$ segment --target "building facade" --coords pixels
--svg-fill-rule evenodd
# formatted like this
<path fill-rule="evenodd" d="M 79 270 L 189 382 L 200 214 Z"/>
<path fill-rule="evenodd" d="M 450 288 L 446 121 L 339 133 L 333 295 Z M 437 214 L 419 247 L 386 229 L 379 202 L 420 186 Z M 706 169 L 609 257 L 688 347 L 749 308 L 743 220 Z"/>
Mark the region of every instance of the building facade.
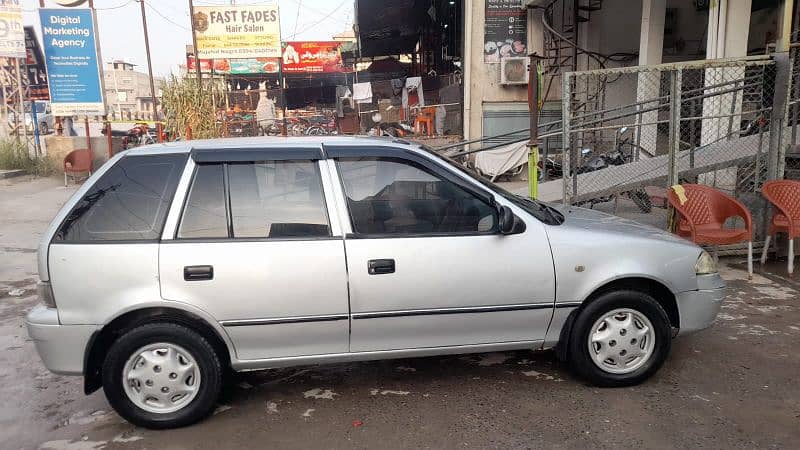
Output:
<path fill-rule="evenodd" d="M 559 74 L 568 71 L 597 69 L 603 67 L 646 65 L 696 60 L 739 57 L 788 50 L 792 26 L 792 18 L 797 15 L 796 0 L 519 0 L 519 6 L 527 9 L 527 49 L 544 57 L 546 97 L 540 122 L 560 117 L 561 87 Z M 465 0 L 463 45 L 464 51 L 464 136 L 468 140 L 528 127 L 527 84 L 514 85 L 502 83 L 502 62 L 487 57 L 487 16 L 507 3 L 494 0 Z M 619 84 L 603 94 L 607 96 L 620 96 L 635 103 L 641 87 Z M 573 46 L 568 41 L 577 44 L 581 51 L 573 52 Z"/>
<path fill-rule="evenodd" d="M 116 60 L 106 64 L 104 71 L 105 96 L 110 117 L 116 120 L 155 120 L 159 117 L 153 113 L 153 105 L 148 74 L 136 71 L 134 64 Z M 156 90 L 156 99 L 161 98 L 160 87 L 162 80 L 158 78 L 154 80 Z"/>

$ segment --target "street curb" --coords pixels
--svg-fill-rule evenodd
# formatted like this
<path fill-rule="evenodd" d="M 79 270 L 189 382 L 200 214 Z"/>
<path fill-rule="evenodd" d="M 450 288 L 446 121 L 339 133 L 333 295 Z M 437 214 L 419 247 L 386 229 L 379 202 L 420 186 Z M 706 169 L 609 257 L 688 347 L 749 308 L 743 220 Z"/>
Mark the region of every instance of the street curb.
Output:
<path fill-rule="evenodd" d="M 27 171 L 26 171 L 22 169 L 18 169 L 16 170 L 0 170 L 0 179 L 7 179 L 22 176 L 27 175 Z"/>

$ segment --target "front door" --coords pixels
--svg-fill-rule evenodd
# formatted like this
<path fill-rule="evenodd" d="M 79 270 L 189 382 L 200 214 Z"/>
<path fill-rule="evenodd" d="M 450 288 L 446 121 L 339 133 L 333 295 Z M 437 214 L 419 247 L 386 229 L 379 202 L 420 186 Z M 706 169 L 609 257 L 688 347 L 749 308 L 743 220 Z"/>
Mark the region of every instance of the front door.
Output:
<path fill-rule="evenodd" d="M 165 299 L 189 303 L 204 310 L 219 320 L 232 339 L 238 360 L 247 360 L 347 352 L 349 336 L 348 296 L 342 235 L 331 231 L 319 164 L 317 160 L 286 160 L 292 153 L 281 155 L 282 160 L 271 160 L 267 152 L 254 161 L 216 161 L 205 158 L 196 167 L 173 240 L 163 240 L 160 249 L 160 271 L 162 295 Z"/>
<path fill-rule="evenodd" d="M 374 152 L 383 156 L 347 156 L 348 152 L 325 148 L 336 157 L 353 231 L 345 239 L 350 287 L 351 315 L 351 351 L 372 351 L 498 343 L 530 342 L 532 346 L 543 339 L 552 316 L 555 286 L 552 259 L 543 225 L 530 217 L 524 217 L 527 227 L 524 233 L 504 236 L 498 233 L 498 218 L 489 193 L 478 190 L 467 181 L 418 155 L 408 159 L 386 156 L 386 152 Z"/>

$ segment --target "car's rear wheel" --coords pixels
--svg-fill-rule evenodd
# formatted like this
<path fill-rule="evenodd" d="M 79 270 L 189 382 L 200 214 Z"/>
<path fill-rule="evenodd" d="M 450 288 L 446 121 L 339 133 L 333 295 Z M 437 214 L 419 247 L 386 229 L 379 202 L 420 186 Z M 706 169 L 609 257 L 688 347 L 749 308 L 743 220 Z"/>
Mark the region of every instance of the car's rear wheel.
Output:
<path fill-rule="evenodd" d="M 133 424 L 150 428 L 173 428 L 189 425 L 206 417 L 213 409 L 220 391 L 223 371 L 217 354 L 206 339 L 189 328 L 171 323 L 152 323 L 135 328 L 127 332 L 112 345 L 105 359 L 102 373 L 104 390 L 109 402 L 120 415 Z"/>
<path fill-rule="evenodd" d="M 41 122 L 39 127 L 39 131 L 40 135 L 45 135 L 49 134 L 49 127 L 47 123 L 48 122 Z"/>
<path fill-rule="evenodd" d="M 577 316 L 572 331 L 569 346 L 569 357 L 571 365 L 579 374 L 595 385 L 609 387 L 629 386 L 641 383 L 657 371 L 668 356 L 671 346 L 671 327 L 667 314 L 657 301 L 645 293 L 627 290 L 606 293 L 590 302 Z"/>

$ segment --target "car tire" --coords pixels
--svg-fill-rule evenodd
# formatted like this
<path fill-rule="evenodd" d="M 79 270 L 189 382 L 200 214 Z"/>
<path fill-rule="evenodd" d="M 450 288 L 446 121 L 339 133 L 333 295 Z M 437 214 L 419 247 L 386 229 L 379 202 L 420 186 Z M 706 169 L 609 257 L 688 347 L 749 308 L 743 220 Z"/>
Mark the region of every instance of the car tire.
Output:
<path fill-rule="evenodd" d="M 40 135 L 45 135 L 49 134 L 49 127 L 47 123 L 48 122 L 41 122 L 39 127 L 39 131 Z"/>
<path fill-rule="evenodd" d="M 131 329 L 114 342 L 105 358 L 102 371 L 102 381 L 105 394 L 112 407 L 125 419 L 135 425 L 153 429 L 177 428 L 195 423 L 208 416 L 213 410 L 221 390 L 223 374 L 223 369 L 218 356 L 212 346 L 203 336 L 184 326 L 172 323 L 150 323 Z M 172 392 L 176 394 L 170 399 L 165 397 Z M 192 391 L 187 394 L 180 394 L 185 390 Z M 130 378 L 135 372 L 137 377 Z M 162 367 L 158 361 L 164 361 Z"/>
<path fill-rule="evenodd" d="M 594 385 L 602 387 L 621 387 L 639 384 L 654 374 L 661 366 L 670 352 L 672 336 L 670 323 L 666 312 L 654 298 L 643 292 L 624 290 L 605 293 L 588 303 L 578 314 L 573 325 L 569 343 L 569 362 L 573 370 Z"/>

